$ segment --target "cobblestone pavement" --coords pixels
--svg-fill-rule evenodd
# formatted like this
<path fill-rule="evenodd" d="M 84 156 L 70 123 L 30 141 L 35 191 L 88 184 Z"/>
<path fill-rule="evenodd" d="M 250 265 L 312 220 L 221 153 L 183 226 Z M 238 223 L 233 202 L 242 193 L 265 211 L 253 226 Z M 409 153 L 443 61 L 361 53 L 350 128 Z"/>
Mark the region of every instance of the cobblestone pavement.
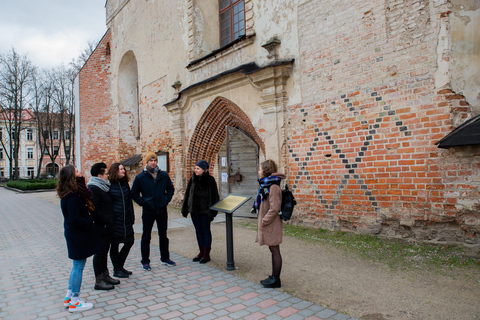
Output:
<path fill-rule="evenodd" d="M 131 251 L 125 267 L 134 273 L 127 279 L 121 279 L 121 284 L 111 291 L 101 291 L 93 290 L 94 278 L 91 258 L 88 259 L 84 272 L 81 298 L 94 304 L 94 308 L 81 313 L 70 313 L 62 304 L 72 264 L 67 255 L 66 245 L 63 233 L 63 217 L 59 207 L 29 195 L 0 188 L 0 319 L 8 320 L 15 319 L 158 319 L 305 319 L 316 319 L 355 320 L 355 319 L 274 289 L 266 289 L 260 284 L 244 280 L 225 271 L 193 262 L 189 259 L 172 253 L 171 258 L 178 263 L 176 267 L 160 266 L 158 248 L 152 248 L 152 271 L 145 271 L 141 268 L 139 242 L 137 240 Z"/>

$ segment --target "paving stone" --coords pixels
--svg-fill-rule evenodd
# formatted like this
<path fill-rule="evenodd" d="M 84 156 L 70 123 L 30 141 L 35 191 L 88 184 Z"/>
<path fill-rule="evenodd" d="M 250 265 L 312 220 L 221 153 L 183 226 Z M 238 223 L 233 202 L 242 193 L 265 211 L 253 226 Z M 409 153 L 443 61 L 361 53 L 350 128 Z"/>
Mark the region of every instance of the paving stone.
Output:
<path fill-rule="evenodd" d="M 140 241 L 135 241 L 125 266 L 134 273 L 128 278 L 120 279 L 121 283 L 109 291 L 93 290 L 94 278 L 91 257 L 84 271 L 81 298 L 94 304 L 94 308 L 81 313 L 70 313 L 63 306 L 63 299 L 70 274 L 72 262 L 68 259 L 63 232 L 62 213 L 58 207 L 34 197 L 0 188 L 0 253 L 0 318 L 9 320 L 42 319 L 48 320 L 63 319 L 110 320 L 127 319 L 140 320 L 153 318 L 172 319 L 199 319 L 203 320 L 218 319 L 245 319 L 250 320 L 263 319 L 274 320 L 286 318 L 290 320 L 305 319 L 313 315 L 322 319 L 345 320 L 356 320 L 347 316 L 292 296 L 280 290 L 265 288 L 258 283 L 242 279 L 228 272 L 192 262 L 190 258 L 180 256 L 172 252 L 170 257 L 179 264 L 174 268 L 160 265 L 158 247 L 151 246 L 151 271 L 141 270 L 140 259 Z M 113 270 L 109 260 L 109 270 Z M 59 262 L 65 267 L 59 268 Z M 16 269 L 9 268 L 15 264 Z M 23 302 L 28 299 L 28 304 Z"/>

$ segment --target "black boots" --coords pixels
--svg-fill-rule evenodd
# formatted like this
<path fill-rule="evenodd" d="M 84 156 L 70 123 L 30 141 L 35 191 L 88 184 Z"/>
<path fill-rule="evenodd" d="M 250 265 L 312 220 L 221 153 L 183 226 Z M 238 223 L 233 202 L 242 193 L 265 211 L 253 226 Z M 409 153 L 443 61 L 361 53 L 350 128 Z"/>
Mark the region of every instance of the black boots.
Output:
<path fill-rule="evenodd" d="M 105 281 L 106 282 L 113 285 L 117 285 L 120 284 L 120 280 L 114 279 L 109 276 L 109 272 L 107 269 L 103 274 L 103 278 Z"/>
<path fill-rule="evenodd" d="M 118 270 L 114 270 L 114 277 L 121 278 L 129 278 L 129 274 L 126 273 L 120 269 L 116 269 Z"/>
<path fill-rule="evenodd" d="M 94 288 L 96 290 L 110 290 L 114 289 L 114 285 L 111 284 L 106 281 L 104 277 L 104 272 L 96 277 L 96 280 Z"/>
<path fill-rule="evenodd" d="M 270 277 L 266 279 L 261 281 L 261 282 L 265 288 L 280 288 L 281 286 L 281 280 L 278 278 L 272 277 L 274 276 L 268 276 Z"/>

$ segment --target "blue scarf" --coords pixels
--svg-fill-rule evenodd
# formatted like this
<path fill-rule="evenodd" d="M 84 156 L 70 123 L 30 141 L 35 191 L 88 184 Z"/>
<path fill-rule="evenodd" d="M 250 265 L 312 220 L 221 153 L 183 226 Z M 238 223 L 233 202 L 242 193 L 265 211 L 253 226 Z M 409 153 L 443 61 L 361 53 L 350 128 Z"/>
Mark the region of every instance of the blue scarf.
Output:
<path fill-rule="evenodd" d="M 262 178 L 258 180 L 260 185 L 254 204 L 251 210 L 251 214 L 257 213 L 260 207 L 260 203 L 269 196 L 269 189 L 271 185 L 276 184 L 276 185 L 280 185 L 281 180 L 282 179 L 277 176 L 270 176 L 268 177 Z"/>

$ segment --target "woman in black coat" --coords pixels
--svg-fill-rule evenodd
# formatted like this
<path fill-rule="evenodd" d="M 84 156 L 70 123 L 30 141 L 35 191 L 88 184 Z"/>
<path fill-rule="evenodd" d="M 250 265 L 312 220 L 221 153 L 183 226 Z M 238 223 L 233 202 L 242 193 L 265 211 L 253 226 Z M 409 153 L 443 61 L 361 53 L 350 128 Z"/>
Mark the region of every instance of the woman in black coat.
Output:
<path fill-rule="evenodd" d="M 112 236 L 110 255 L 114 270 L 114 277 L 127 278 L 133 273 L 124 268 L 125 262 L 130 250 L 134 243 L 134 233 L 133 226 L 135 219 L 129 184 L 128 185 L 129 178 L 122 164 L 118 163 L 113 163 L 108 170 L 109 180 L 111 184 L 109 193 L 111 197 L 113 206 L 115 225 L 115 230 Z M 123 247 L 119 250 L 119 243 L 123 243 Z"/>
<path fill-rule="evenodd" d="M 88 257 L 103 249 L 104 245 L 99 234 L 95 229 L 95 225 L 92 218 L 89 213 L 86 204 L 92 196 L 91 191 L 86 187 L 84 178 L 78 170 L 72 165 L 67 165 L 59 171 L 59 178 L 57 186 L 57 192 L 60 199 L 61 208 L 64 218 L 64 233 L 67 245 L 68 253 L 68 257 L 73 260 L 73 267 L 71 271 L 67 292 L 64 302 L 64 306 L 68 307 L 70 312 L 81 312 L 92 308 L 94 304 L 83 301 L 79 297 L 83 274 L 83 270 Z"/>
<path fill-rule="evenodd" d="M 194 174 L 190 179 L 188 183 L 182 207 L 182 215 L 186 218 L 189 212 L 195 228 L 197 241 L 199 248 L 199 254 L 193 258 L 194 262 L 206 263 L 211 260 L 210 255 L 212 239 L 211 228 L 211 223 L 217 214 L 217 211 L 210 210 L 210 207 L 216 203 L 219 199 L 217 184 L 213 176 L 210 176 L 208 171 L 209 165 L 204 159 L 197 162 L 194 170 Z"/>

